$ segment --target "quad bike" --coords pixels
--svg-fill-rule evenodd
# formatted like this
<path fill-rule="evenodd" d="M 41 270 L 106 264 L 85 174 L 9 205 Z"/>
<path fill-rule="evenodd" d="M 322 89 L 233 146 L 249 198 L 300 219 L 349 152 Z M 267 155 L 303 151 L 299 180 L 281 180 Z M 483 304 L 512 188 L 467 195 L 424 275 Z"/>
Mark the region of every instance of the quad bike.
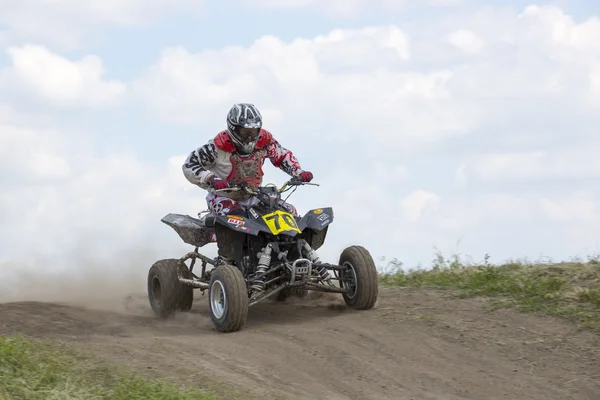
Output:
<path fill-rule="evenodd" d="M 177 214 L 168 214 L 161 221 L 173 228 L 185 243 L 195 246 L 195 250 L 178 259 L 166 259 L 158 261 L 150 268 L 147 283 L 149 302 L 156 315 L 166 319 L 176 312 L 186 312 L 191 309 L 194 298 L 193 289 L 208 290 L 209 307 L 212 320 L 218 331 L 229 332 L 241 330 L 247 319 L 248 308 L 269 298 L 281 301 L 291 295 L 304 296 L 308 290 L 340 293 L 348 307 L 360 310 L 370 309 L 375 305 L 378 295 L 378 275 L 371 254 L 363 246 L 350 246 L 342 251 L 338 265 L 321 262 L 316 252 L 324 243 L 328 228 L 333 220 L 333 208 L 313 209 L 301 217 L 288 212 L 280 194 L 304 184 L 315 185 L 292 178 L 279 189 L 274 185 L 261 186 L 255 190 L 245 185 L 211 192 L 244 191 L 254 204 L 239 211 L 217 216 L 199 213 L 198 218 Z M 197 249 L 216 241 L 220 255 L 213 260 L 199 253 Z M 198 275 L 193 271 L 197 259 L 202 262 L 202 270 Z M 214 267 L 207 271 L 207 263 Z M 191 259 L 189 267 L 184 263 Z"/>

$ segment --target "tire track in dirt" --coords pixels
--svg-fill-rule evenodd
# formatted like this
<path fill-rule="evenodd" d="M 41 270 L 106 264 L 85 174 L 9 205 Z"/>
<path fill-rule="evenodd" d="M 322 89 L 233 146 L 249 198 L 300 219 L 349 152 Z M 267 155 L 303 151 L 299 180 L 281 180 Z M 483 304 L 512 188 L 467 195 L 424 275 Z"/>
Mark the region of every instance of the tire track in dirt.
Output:
<path fill-rule="evenodd" d="M 489 310 L 485 299 L 453 299 L 445 292 L 409 289 L 382 289 L 377 307 L 369 312 L 346 309 L 340 296 L 311 294 L 308 299 L 291 299 L 285 303 L 265 302 L 250 309 L 248 321 L 242 331 L 229 334 L 219 334 L 212 328 L 206 298 L 198 295 L 192 311 L 169 320 L 154 318 L 144 295 L 130 297 L 117 307 L 30 302 L 0 304 L 0 334 L 16 333 L 68 341 L 95 353 L 99 357 L 128 365 L 139 371 L 193 385 L 208 387 L 224 395 L 235 389 L 245 393 L 239 398 L 348 399 L 461 399 L 596 400 L 600 398 L 600 336 L 591 332 L 580 332 L 570 323 L 554 318 L 524 314 L 511 310 Z"/>

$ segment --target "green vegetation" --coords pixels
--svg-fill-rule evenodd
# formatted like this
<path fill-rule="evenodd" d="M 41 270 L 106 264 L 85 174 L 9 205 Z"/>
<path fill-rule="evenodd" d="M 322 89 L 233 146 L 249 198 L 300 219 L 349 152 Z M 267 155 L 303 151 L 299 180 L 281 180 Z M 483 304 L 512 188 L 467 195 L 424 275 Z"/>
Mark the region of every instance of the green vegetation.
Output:
<path fill-rule="evenodd" d="M 486 296 L 495 299 L 494 305 L 498 307 L 515 307 L 521 310 L 564 317 L 575 322 L 582 328 L 589 328 L 600 332 L 600 264 L 599 257 L 589 257 L 587 261 L 577 260 L 556 263 L 548 262 L 540 262 L 534 263 L 521 260 L 495 265 L 489 263 L 489 256 L 486 255 L 484 262 L 476 264 L 468 264 L 462 261 L 458 255 L 446 260 L 438 251 L 431 270 L 413 269 L 406 272 L 401 268 L 402 264 L 395 260 L 390 263 L 392 270 L 381 275 L 381 284 L 385 286 L 424 287 L 454 290 L 459 297 Z"/>
<path fill-rule="evenodd" d="M 119 371 L 115 367 L 91 363 L 56 344 L 16 337 L 0 337 L 0 400 L 49 400 L 53 399 L 60 400 L 99 400 L 103 399 L 120 400 L 202 400 L 217 399 L 215 395 L 201 390 L 184 388 L 161 381 L 149 379 L 136 374 Z"/>

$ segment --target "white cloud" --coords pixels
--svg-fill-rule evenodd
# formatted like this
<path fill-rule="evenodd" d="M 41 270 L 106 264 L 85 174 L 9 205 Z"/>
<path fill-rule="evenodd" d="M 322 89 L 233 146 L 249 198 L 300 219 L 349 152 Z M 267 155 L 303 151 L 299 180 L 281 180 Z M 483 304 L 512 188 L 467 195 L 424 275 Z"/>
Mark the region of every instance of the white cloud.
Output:
<path fill-rule="evenodd" d="M 116 80 L 104 80 L 105 70 L 101 60 L 96 55 L 88 55 L 77 61 L 73 61 L 52 52 L 43 46 L 35 45 L 26 45 L 21 47 L 10 47 L 7 51 L 12 63 L 12 68 L 4 70 L 0 78 L 0 85 L 7 87 L 11 87 L 15 90 L 23 89 L 39 100 L 61 107 L 93 107 L 117 104 L 127 90 L 124 84 Z"/>
<path fill-rule="evenodd" d="M 2 126 L 0 133 L 0 172 L 6 171 L 9 175 L 2 179 L 17 179 L 28 182 L 34 182 L 65 178 L 70 174 L 71 167 L 66 160 L 53 150 L 62 146 L 64 139 L 52 131 L 35 132 L 25 128 L 17 128 Z M 20 168 L 11 169 L 20 164 Z"/>
<path fill-rule="evenodd" d="M 440 203 L 441 199 L 439 196 L 434 193 L 419 189 L 399 201 L 404 211 L 405 217 L 408 221 L 418 221 L 421 215 L 426 208 L 437 209 Z"/>
<path fill-rule="evenodd" d="M 552 220 L 573 223 L 581 223 L 600 222 L 600 201 L 589 193 L 582 191 L 578 191 L 567 197 L 557 200 L 542 198 L 540 201 L 541 210 L 546 216 Z"/>
<path fill-rule="evenodd" d="M 457 179 L 463 184 L 470 178 L 493 182 L 503 181 L 507 182 L 528 181 L 538 179 L 551 179 L 562 178 L 573 179 L 596 178 L 600 177 L 600 160 L 597 156 L 600 151 L 600 142 L 594 141 L 575 145 L 569 145 L 553 150 L 540 150 L 531 152 L 486 154 L 474 156 L 468 163 L 459 168 Z"/>
<path fill-rule="evenodd" d="M 34 185 L 40 182 L 52 182 L 63 179 L 69 176 L 71 168 L 64 156 L 69 145 L 68 140 L 56 130 L 45 128 L 39 128 L 25 116 L 17 113 L 8 105 L 0 103 L 0 178 L 3 183 L 3 189 L 6 193 L 7 186 L 16 183 L 23 185 Z"/>
<path fill-rule="evenodd" d="M 594 54 L 590 54 L 590 56 L 598 56 L 600 52 L 600 46 L 594 38 L 600 36 L 600 19 L 596 16 L 578 24 L 560 8 L 556 6 L 548 5 L 541 6 L 537 5 L 530 5 L 519 15 L 519 19 L 523 20 L 529 27 L 528 31 L 531 36 L 539 38 L 549 34 L 549 38 L 552 43 L 576 48 L 580 50 L 587 51 L 592 50 Z"/>
<path fill-rule="evenodd" d="M 600 92 L 600 65 L 597 65 L 592 71 L 590 74 L 590 81 L 592 85 L 592 89 L 596 92 Z"/>
<path fill-rule="evenodd" d="M 308 7 L 313 8 L 318 12 L 323 12 L 338 17 L 349 17 L 354 18 L 362 16 L 366 13 L 374 11 L 398 12 L 417 7 L 444 6 L 451 6 L 463 3 L 464 0 L 422 0 L 418 5 L 411 1 L 405 0 L 260 0 L 256 1 L 242 0 L 247 4 L 253 7 L 257 6 L 267 8 L 293 8 Z"/>
<path fill-rule="evenodd" d="M 600 110 L 600 61 L 592 70 L 590 73 L 589 78 L 591 86 L 591 102 Z"/>
<path fill-rule="evenodd" d="M 148 103 L 154 113 L 173 123 L 201 124 L 209 121 L 209 116 L 223 112 L 231 103 L 244 99 L 253 101 L 265 111 L 268 125 L 275 131 L 282 129 L 292 138 L 302 135 L 309 140 L 332 140 L 316 132 L 324 130 L 345 131 L 335 142 L 344 147 L 360 142 L 363 150 L 372 154 L 378 151 L 409 153 L 434 143 L 495 129 L 502 143 L 525 141 L 531 144 L 563 127 L 564 115 L 583 114 L 595 119 L 600 96 L 595 97 L 593 88 L 600 54 L 594 41 L 584 37 L 594 37 L 596 21 L 591 20 L 578 24 L 554 6 L 522 14 L 491 13 L 478 15 L 471 20 L 446 22 L 446 29 L 433 39 L 416 31 L 411 39 L 402 27 L 393 26 L 331 31 L 327 34 L 310 39 L 297 39 L 286 43 L 272 36 L 260 37 L 248 48 L 236 47 L 193 53 L 180 46 L 165 49 L 160 59 L 134 86 L 138 96 Z M 304 129 L 307 114 L 312 121 L 324 121 L 318 129 Z M 562 26 L 563 35 L 572 39 L 557 41 L 555 33 Z M 590 129 L 582 129 L 576 135 L 592 135 Z"/>
<path fill-rule="evenodd" d="M 163 50 L 162 58 L 133 86 L 138 97 L 148 104 L 153 112 L 169 122 L 195 124 L 212 122 L 214 114 L 223 114 L 232 103 L 243 99 L 252 101 L 265 111 L 267 117 L 277 109 L 277 121 L 267 119 L 266 124 L 276 132 L 280 126 L 290 137 L 301 136 L 310 141 L 333 139 L 328 135 L 323 138 L 323 130 L 345 132 L 334 141 L 339 145 L 352 146 L 362 142 L 364 152 L 373 151 L 383 142 L 388 149 L 397 148 L 409 152 L 417 144 L 468 132 L 478 119 L 478 112 L 471 104 L 457 101 L 447 87 L 454 80 L 453 72 L 445 69 L 423 72 L 412 70 L 407 63 L 412 58 L 408 36 L 399 27 L 385 26 L 350 30 L 334 30 L 328 34 L 310 39 L 298 39 L 286 44 L 273 36 L 265 36 L 257 40 L 248 48 L 228 47 L 218 51 L 206 51 L 194 54 L 180 46 Z"/>
<path fill-rule="evenodd" d="M 84 45 L 85 40 L 108 28 L 115 27 L 135 27 L 146 26 L 161 19 L 180 13 L 197 13 L 203 10 L 203 0 L 104 0 L 100 1 L 64 0 L 45 1 L 41 0 L 0 0 L 0 25 L 5 24 L 6 28 L 5 32 L 0 31 L 0 36 L 4 36 L 6 42 L 16 44 L 33 41 L 67 49 L 80 48 Z"/>
<path fill-rule="evenodd" d="M 447 36 L 447 41 L 458 48 L 467 53 L 477 53 L 484 47 L 484 43 L 482 39 L 473 32 L 468 30 L 463 29 L 459 29 L 451 33 Z"/>

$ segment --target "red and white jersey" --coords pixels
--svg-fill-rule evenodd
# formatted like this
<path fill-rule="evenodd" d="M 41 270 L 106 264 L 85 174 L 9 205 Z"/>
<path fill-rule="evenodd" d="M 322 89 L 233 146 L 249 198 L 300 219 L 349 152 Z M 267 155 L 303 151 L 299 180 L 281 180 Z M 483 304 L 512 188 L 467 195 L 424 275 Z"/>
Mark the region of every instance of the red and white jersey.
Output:
<path fill-rule="evenodd" d="M 269 131 L 261 129 L 260 135 L 253 153 L 247 156 L 243 156 L 237 153 L 234 145 L 229 138 L 227 131 L 222 131 L 215 137 L 202 146 L 190 153 L 182 167 L 183 172 L 188 181 L 204 189 L 209 189 L 209 179 L 214 175 L 224 180 L 234 180 L 238 182 L 244 181 L 254 188 L 261 186 L 264 173 L 262 167 L 267 157 L 274 166 L 279 168 L 291 176 L 297 175 L 303 171 L 298 161 L 292 152 L 280 145 Z M 233 199 L 237 199 L 236 192 L 219 194 Z"/>

